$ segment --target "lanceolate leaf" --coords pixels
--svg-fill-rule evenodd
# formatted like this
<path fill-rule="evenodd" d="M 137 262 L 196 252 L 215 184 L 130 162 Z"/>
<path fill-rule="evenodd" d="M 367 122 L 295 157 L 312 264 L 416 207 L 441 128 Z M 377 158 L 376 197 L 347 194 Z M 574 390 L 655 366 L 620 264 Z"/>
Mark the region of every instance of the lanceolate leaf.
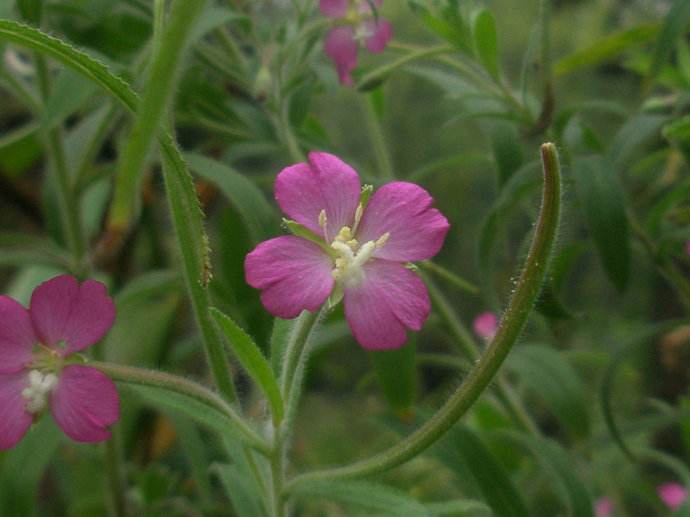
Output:
<path fill-rule="evenodd" d="M 263 391 L 270 403 L 274 420 L 278 423 L 282 420 L 284 412 L 283 402 L 279 388 L 271 366 L 250 336 L 234 322 L 231 318 L 214 308 L 211 311 L 215 320 L 244 368 L 247 372 Z"/>
<path fill-rule="evenodd" d="M 618 290 L 623 291 L 627 286 L 630 270 L 630 250 L 624 194 L 613 169 L 602 157 L 577 158 L 573 163 L 576 186 L 583 213 L 605 271 Z"/>
<path fill-rule="evenodd" d="M 499 75 L 498 54 L 496 24 L 493 15 L 489 10 L 484 9 L 474 14 L 472 18 L 472 33 L 475 51 L 484 67 L 493 78 L 498 79 Z"/>
<path fill-rule="evenodd" d="M 649 80 L 653 81 L 657 76 L 668 59 L 673 48 L 677 41 L 685 32 L 690 21 L 690 3 L 686 0 L 675 0 L 664 21 L 661 30 L 657 39 L 652 60 L 649 71 Z"/>

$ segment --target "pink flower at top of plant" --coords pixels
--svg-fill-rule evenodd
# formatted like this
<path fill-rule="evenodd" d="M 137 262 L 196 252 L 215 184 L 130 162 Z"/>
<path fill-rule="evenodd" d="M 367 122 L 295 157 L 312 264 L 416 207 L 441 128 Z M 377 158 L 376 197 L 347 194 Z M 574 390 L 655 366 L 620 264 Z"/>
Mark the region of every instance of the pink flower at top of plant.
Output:
<path fill-rule="evenodd" d="M 613 514 L 614 505 L 611 499 L 607 497 L 601 497 L 595 501 L 595 517 L 611 517 Z"/>
<path fill-rule="evenodd" d="M 383 51 L 392 37 L 393 33 L 391 22 L 374 15 L 369 0 L 320 0 L 320 10 L 325 16 L 336 19 L 338 24 L 330 30 L 326 38 L 324 48 L 327 55 L 334 61 L 341 84 L 350 86 L 354 83 L 350 72 L 356 67 L 359 45 L 364 45 L 372 53 L 379 53 Z M 378 9 L 384 0 L 374 0 L 370 2 Z"/>
<path fill-rule="evenodd" d="M 484 312 L 475 317 L 473 324 L 473 329 L 478 336 L 485 340 L 489 341 L 493 339 L 498 329 L 498 318 L 493 312 Z"/>
<path fill-rule="evenodd" d="M 665 505 L 672 511 L 678 510 L 685 501 L 687 497 L 687 489 L 682 485 L 675 482 L 671 482 L 657 486 L 657 493 Z"/>
<path fill-rule="evenodd" d="M 32 293 L 29 310 L 8 296 L 0 296 L 0 449 L 9 449 L 19 442 L 35 419 L 49 407 L 57 423 L 67 436 L 78 442 L 98 442 L 110 438 L 108 427 L 119 419 L 119 399 L 114 383 L 99 370 L 70 361 L 70 356 L 94 344 L 104 336 L 115 322 L 115 307 L 103 284 L 90 280 L 80 284 L 72 276 L 60 275 L 39 285 Z"/>
<path fill-rule="evenodd" d="M 406 342 L 406 329 L 419 331 L 431 311 L 427 287 L 409 267 L 409 262 L 427 259 L 435 255 L 442 247 L 449 225 L 445 217 L 431 206 L 433 199 L 423 188 L 409 182 L 394 182 L 384 185 L 373 194 L 366 204 L 362 201 L 360 180 L 355 170 L 335 156 L 321 152 L 311 152 L 307 163 L 299 163 L 283 169 L 278 175 L 275 184 L 275 197 L 283 212 L 301 226 L 296 235 L 279 237 L 260 243 L 245 259 L 246 282 L 260 290 L 262 303 L 271 314 L 283 318 L 295 318 L 302 310 L 315 311 L 331 296 L 331 304 L 343 299 L 345 315 L 357 341 L 366 349 L 389 349 L 401 347 Z"/>

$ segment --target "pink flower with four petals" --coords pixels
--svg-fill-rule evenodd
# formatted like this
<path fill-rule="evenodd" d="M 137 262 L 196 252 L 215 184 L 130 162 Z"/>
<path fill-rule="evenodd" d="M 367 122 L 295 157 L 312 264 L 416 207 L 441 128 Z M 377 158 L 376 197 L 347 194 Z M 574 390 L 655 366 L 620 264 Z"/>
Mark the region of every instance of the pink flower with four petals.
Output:
<path fill-rule="evenodd" d="M 349 166 L 331 153 L 311 152 L 307 163 L 301 163 L 285 168 L 278 174 L 275 184 L 275 197 L 283 212 L 310 232 L 308 238 L 296 235 L 279 237 L 260 243 L 245 259 L 246 281 L 261 291 L 262 303 L 271 314 L 283 318 L 295 318 L 302 310 L 315 311 L 330 297 L 334 303 L 343 298 L 345 315 L 357 341 L 366 349 L 390 349 L 400 347 L 406 342 L 406 329 L 419 331 L 431 311 L 427 287 L 408 266 L 409 262 L 428 259 L 440 251 L 449 227 L 447 219 L 431 206 L 433 199 L 423 188 L 409 182 L 394 182 L 386 184 L 373 194 L 365 206 L 360 199 L 362 191 L 358 174 Z"/>
<path fill-rule="evenodd" d="M 69 363 L 68 357 L 98 342 L 114 324 L 115 308 L 102 283 L 89 280 L 80 285 L 72 276 L 62 275 L 45 282 L 33 290 L 29 310 L 8 296 L 0 296 L 0 449 L 12 448 L 24 436 L 36 417 L 50 406 L 53 416 L 66 435 L 78 442 L 98 442 L 110 438 L 110 432 L 107 428 L 119 419 L 119 399 L 114 382 L 96 368 Z"/>
<path fill-rule="evenodd" d="M 320 10 L 326 16 L 337 19 L 343 23 L 331 29 L 326 38 L 324 48 L 326 53 L 335 63 L 339 78 L 341 83 L 349 86 L 354 83 L 350 73 L 357 66 L 357 55 L 360 44 L 364 45 L 372 53 L 379 53 L 384 50 L 393 35 L 392 26 L 389 21 L 374 16 L 370 3 L 366 0 L 320 0 Z M 378 9 L 384 0 L 372 0 L 373 5 Z"/>

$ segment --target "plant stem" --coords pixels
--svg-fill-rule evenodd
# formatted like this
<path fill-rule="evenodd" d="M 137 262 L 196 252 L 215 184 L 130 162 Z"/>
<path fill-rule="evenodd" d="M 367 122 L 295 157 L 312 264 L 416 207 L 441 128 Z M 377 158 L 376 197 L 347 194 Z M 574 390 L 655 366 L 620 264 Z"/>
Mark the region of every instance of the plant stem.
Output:
<path fill-rule="evenodd" d="M 61 225 L 66 243 L 72 254 L 74 262 L 73 266 L 79 270 L 81 266 L 81 261 L 85 251 L 85 247 L 79 210 L 79 204 L 75 197 L 72 183 L 65 156 L 60 128 L 48 129 L 46 136 L 48 152 L 50 158 L 52 171 L 54 175 Z M 47 65 L 43 56 L 35 52 L 36 75 L 40 93 L 44 104 L 50 96 L 50 80 Z"/>
<path fill-rule="evenodd" d="M 294 375 L 303 350 L 310 334 L 319 317 L 320 312 L 315 312 L 303 311 L 294 322 L 294 326 L 290 334 L 289 339 L 284 351 L 280 380 L 281 392 L 283 396 L 283 400 L 287 401 L 292 384 Z"/>
<path fill-rule="evenodd" d="M 284 459 L 285 455 L 284 444 L 284 440 L 280 432 L 277 432 L 275 439 L 273 451 L 270 464 L 271 468 L 271 517 L 284 517 L 285 511 L 283 494 L 284 478 Z"/>
<path fill-rule="evenodd" d="M 125 232 L 135 215 L 139 198 L 138 194 L 145 163 L 153 142 L 159 131 L 165 110 L 172 96 L 179 63 L 188 35 L 195 20 L 205 5 L 205 0 L 176 0 L 172 6 L 165 32 L 157 46 L 158 52 L 154 55 L 143 98 L 138 107 L 136 121 L 127 139 L 125 147 L 119 159 L 114 196 L 108 222 L 109 227 L 119 232 Z"/>
<path fill-rule="evenodd" d="M 362 101 L 365 119 L 370 138 L 370 142 L 374 151 L 377 167 L 377 175 L 389 180 L 394 179 L 394 174 L 389 152 L 379 118 L 376 112 L 373 104 L 374 100 L 371 95 L 367 95 Z"/>
<path fill-rule="evenodd" d="M 127 517 L 129 514 L 125 492 L 126 487 L 125 480 L 125 474 L 123 471 L 123 466 L 121 450 L 121 440 L 119 428 L 114 428 L 111 439 L 105 443 L 105 450 L 107 474 L 107 484 L 112 497 L 113 510 L 116 517 Z"/>
<path fill-rule="evenodd" d="M 206 406 L 222 413 L 234 423 L 238 432 L 246 438 L 248 444 L 258 451 L 268 455 L 271 450 L 263 438 L 250 427 L 225 400 L 215 393 L 202 385 L 182 377 L 163 372 L 90 360 L 89 365 L 96 368 L 118 382 L 160 389 L 184 395 L 193 399 Z"/>
<path fill-rule="evenodd" d="M 540 146 L 544 171 L 544 186 L 542 204 L 533 239 L 524 269 L 519 279 L 513 296 L 504 314 L 497 334 L 465 381 L 435 415 L 416 431 L 387 450 L 372 457 L 347 466 L 304 474 L 293 479 L 284 489 L 289 492 L 301 483 L 310 480 L 357 478 L 382 473 L 403 463 L 416 456 L 442 437 L 475 402 L 491 382 L 520 334 L 531 312 L 545 277 L 558 226 L 560 214 L 560 194 L 561 186 L 560 169 L 555 145 L 548 143 Z"/>
<path fill-rule="evenodd" d="M 435 263 L 430 260 L 425 260 L 418 264 L 421 268 L 435 274 L 444 280 L 448 282 L 457 288 L 470 294 L 477 295 L 480 291 L 478 287 L 458 275 Z"/>

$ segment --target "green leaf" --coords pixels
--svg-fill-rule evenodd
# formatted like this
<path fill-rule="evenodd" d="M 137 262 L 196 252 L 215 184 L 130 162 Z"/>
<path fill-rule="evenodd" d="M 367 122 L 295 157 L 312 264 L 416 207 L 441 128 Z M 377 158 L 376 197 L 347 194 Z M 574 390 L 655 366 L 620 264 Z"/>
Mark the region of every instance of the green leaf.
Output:
<path fill-rule="evenodd" d="M 6 131 L 0 138 L 0 164 L 3 174 L 10 177 L 19 177 L 29 169 L 38 159 L 42 152 L 42 146 L 38 135 L 39 129 L 39 125 L 35 123 L 31 123 L 11 131 Z"/>
<path fill-rule="evenodd" d="M 185 158 L 191 168 L 201 177 L 217 185 L 227 198 L 237 210 L 245 222 L 253 241 L 257 243 L 266 238 L 273 226 L 272 222 L 275 220 L 275 213 L 263 194 L 254 183 L 225 164 L 202 155 L 191 153 L 186 153 Z"/>
<path fill-rule="evenodd" d="M 248 480 L 246 473 L 242 473 L 235 465 L 225 464 L 214 464 L 211 469 L 219 478 L 227 496 L 231 503 L 234 510 L 239 517 L 264 517 L 266 513 L 259 499 L 260 496 L 253 491 L 251 483 Z"/>
<path fill-rule="evenodd" d="M 690 3 L 686 0 L 675 0 L 671 8 L 665 18 L 656 42 L 651 63 L 649 69 L 648 80 L 653 81 L 659 74 L 663 66 L 667 61 L 677 41 L 685 32 L 690 21 Z"/>
<path fill-rule="evenodd" d="M 522 165 L 524 161 L 524 157 L 522 147 L 520 144 L 521 139 L 516 127 L 512 124 L 502 123 L 495 124 L 491 132 L 491 143 L 495 161 L 498 171 L 499 185 L 503 186 L 508 180 Z"/>
<path fill-rule="evenodd" d="M 245 436 L 238 430 L 236 422 L 219 410 L 192 397 L 177 392 L 173 392 L 163 388 L 139 385 L 130 385 L 131 389 L 137 393 L 151 408 L 158 410 L 170 410 L 187 416 L 210 429 L 222 435 L 230 433 L 238 439 L 245 440 Z"/>
<path fill-rule="evenodd" d="M 436 517 L 449 516 L 456 517 L 490 515 L 492 514 L 490 507 L 481 502 L 465 499 L 460 499 L 437 503 L 430 503 L 424 504 L 431 515 Z"/>
<path fill-rule="evenodd" d="M 299 485 L 293 492 L 296 497 L 306 498 L 310 500 L 317 498 L 332 500 L 349 505 L 353 505 L 384 512 L 389 515 L 400 516 L 417 516 L 421 517 L 430 515 L 427 509 L 420 503 L 403 492 L 387 486 L 364 481 L 320 480 L 312 480 Z"/>
<path fill-rule="evenodd" d="M 677 139 L 690 141 L 690 115 L 687 115 L 676 120 L 666 125 L 662 129 L 662 135 L 669 140 Z"/>
<path fill-rule="evenodd" d="M 590 421 L 584 386 L 573 368 L 565 359 L 561 353 L 542 345 L 523 345 L 515 349 L 507 359 L 506 366 L 512 373 L 516 374 L 522 383 L 527 386 L 531 393 L 542 399 L 548 408 L 567 432 L 572 436 L 578 438 L 585 438 L 589 435 Z"/>
<path fill-rule="evenodd" d="M 508 438 L 530 452 L 550 475 L 549 479 L 554 480 L 558 483 L 560 495 L 568 510 L 567 515 L 574 517 L 594 517 L 593 510 L 594 506 L 586 486 L 574 470 L 572 458 L 554 441 L 549 439 L 537 439 L 530 436 L 519 434 L 513 431 L 501 431 L 500 435 Z"/>
<path fill-rule="evenodd" d="M 591 46 L 583 50 L 577 51 L 557 61 L 554 66 L 554 72 L 556 76 L 566 75 L 582 68 L 599 65 L 617 56 L 630 49 L 644 44 L 652 40 L 659 32 L 659 24 L 647 24 L 616 32 L 598 41 Z"/>
<path fill-rule="evenodd" d="M 2 452 L 0 456 L 2 461 L 0 471 L 0 505 L 3 515 L 24 516 L 32 516 L 37 514 L 37 498 L 39 494 L 39 484 L 62 439 L 62 434 L 50 418 L 45 416 L 38 423 L 33 426 L 19 444 L 11 450 Z"/>
<path fill-rule="evenodd" d="M 69 269 L 71 262 L 69 254 L 63 249 L 58 247 L 50 240 L 24 233 L 3 233 L 0 233 L 0 267 L 22 267 L 28 264 L 42 264 L 54 266 L 61 269 Z"/>
<path fill-rule="evenodd" d="M 486 70 L 495 79 L 499 79 L 498 53 L 496 23 L 493 15 L 488 9 L 483 9 L 474 13 L 472 17 L 472 32 L 474 47 L 475 51 Z"/>
<path fill-rule="evenodd" d="M 645 149 L 645 145 L 654 138 L 658 138 L 661 128 L 668 119 L 666 116 L 641 113 L 630 117 L 615 135 L 608 151 L 608 155 L 613 165 L 620 169 L 626 166 L 638 155 Z"/>
<path fill-rule="evenodd" d="M 272 410 L 274 421 L 279 424 L 284 415 L 284 408 L 281 394 L 271 366 L 251 337 L 230 318 L 217 309 L 212 308 L 211 313 L 242 365 L 249 375 L 259 386 L 267 397 Z"/>
<path fill-rule="evenodd" d="M 294 320 L 288 320 L 280 318 L 274 318 L 273 328 L 270 340 L 270 353 L 271 363 L 275 376 L 280 375 L 283 356 L 285 347 L 292 332 L 295 322 Z"/>
<path fill-rule="evenodd" d="M 370 351 L 370 356 L 380 384 L 386 399 L 399 416 L 403 418 L 411 412 L 415 402 L 417 391 L 417 376 L 415 354 L 416 348 L 415 343 L 411 342 L 400 348 L 391 350 Z"/>
<path fill-rule="evenodd" d="M 602 157 L 576 158 L 573 163 L 576 187 L 585 219 L 605 271 L 610 279 L 619 291 L 623 291 L 628 283 L 630 271 L 630 248 L 628 232 L 628 223 L 625 209 L 624 194 L 613 169 Z"/>
<path fill-rule="evenodd" d="M 97 91 L 97 86 L 92 81 L 85 79 L 82 75 L 75 72 L 70 69 L 64 69 L 55 81 L 49 97 L 44 108 L 42 115 L 42 125 L 44 130 L 49 130 L 58 126 L 85 104 L 88 99 Z"/>
<path fill-rule="evenodd" d="M 529 514 L 526 504 L 517 488 L 512 482 L 506 469 L 493 455 L 481 439 L 473 431 L 462 425 L 456 425 L 432 450 L 439 460 L 451 469 L 459 479 L 467 480 L 469 476 L 483 496 L 485 501 L 491 508 L 496 516 L 500 517 L 509 516 L 521 517 Z"/>

